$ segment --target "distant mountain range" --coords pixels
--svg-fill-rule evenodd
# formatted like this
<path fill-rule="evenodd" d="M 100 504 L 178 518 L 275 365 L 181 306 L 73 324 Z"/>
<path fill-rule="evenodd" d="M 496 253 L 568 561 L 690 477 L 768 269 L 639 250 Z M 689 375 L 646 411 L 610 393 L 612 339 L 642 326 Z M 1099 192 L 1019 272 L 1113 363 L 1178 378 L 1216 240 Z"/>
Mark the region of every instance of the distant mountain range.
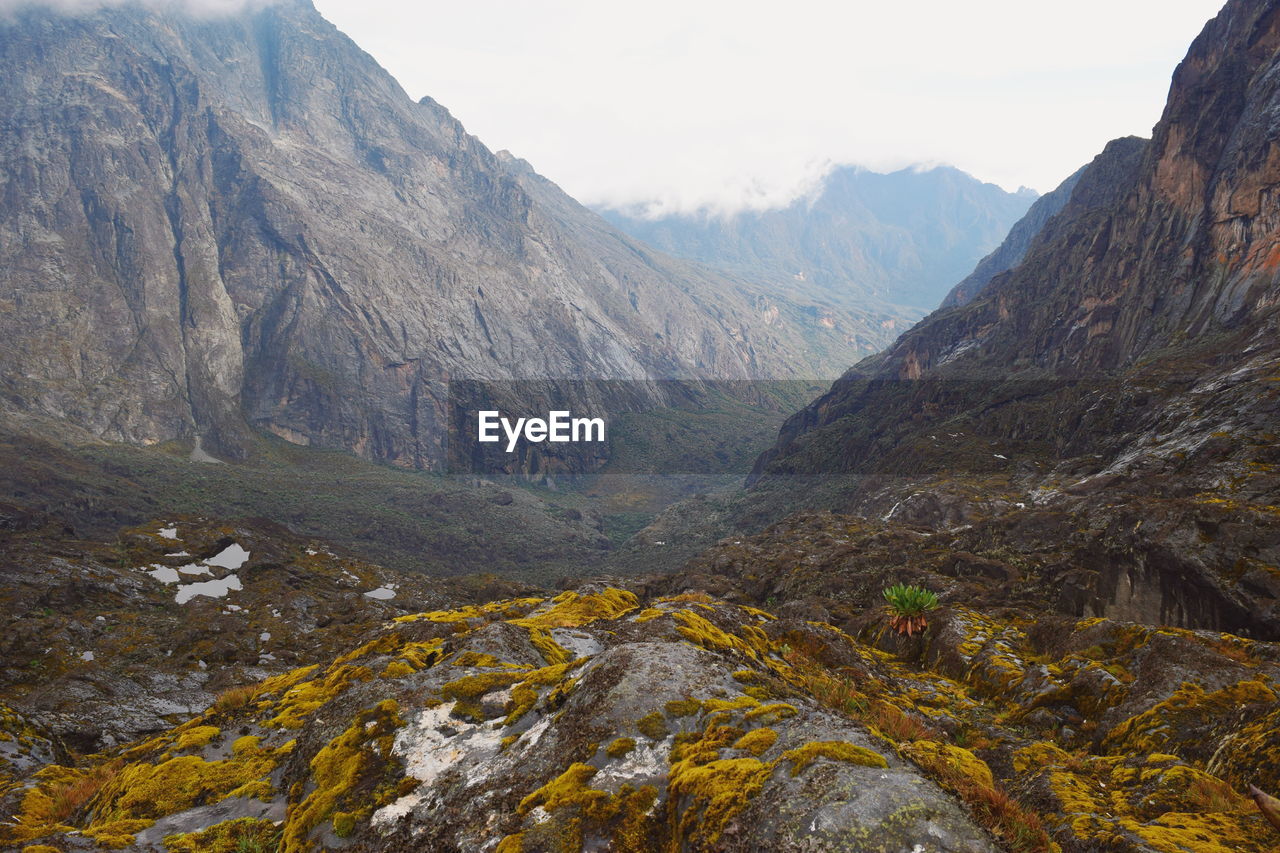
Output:
<path fill-rule="evenodd" d="M 779 284 L 805 280 L 830 294 L 862 304 L 883 304 L 924 311 L 935 308 L 955 283 L 969 274 L 982 257 L 995 248 L 1038 196 L 1026 188 L 1012 194 L 952 167 L 908 168 L 885 175 L 854 166 L 841 166 L 828 173 L 816 187 L 784 208 L 722 215 L 711 212 L 647 217 L 642 209 L 600 209 L 601 214 L 620 229 L 667 253 Z"/>

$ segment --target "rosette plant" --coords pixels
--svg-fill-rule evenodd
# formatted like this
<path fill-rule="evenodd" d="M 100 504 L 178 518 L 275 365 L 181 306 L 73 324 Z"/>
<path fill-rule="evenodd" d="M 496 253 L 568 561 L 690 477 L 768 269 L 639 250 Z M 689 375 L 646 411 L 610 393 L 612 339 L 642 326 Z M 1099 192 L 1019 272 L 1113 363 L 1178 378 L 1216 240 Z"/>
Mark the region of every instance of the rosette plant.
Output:
<path fill-rule="evenodd" d="M 939 606 L 938 597 L 932 592 L 918 586 L 899 583 L 883 590 L 883 596 L 887 603 L 888 626 L 901 635 L 911 636 L 924 631 L 927 626 L 927 618 L 925 614 Z"/>

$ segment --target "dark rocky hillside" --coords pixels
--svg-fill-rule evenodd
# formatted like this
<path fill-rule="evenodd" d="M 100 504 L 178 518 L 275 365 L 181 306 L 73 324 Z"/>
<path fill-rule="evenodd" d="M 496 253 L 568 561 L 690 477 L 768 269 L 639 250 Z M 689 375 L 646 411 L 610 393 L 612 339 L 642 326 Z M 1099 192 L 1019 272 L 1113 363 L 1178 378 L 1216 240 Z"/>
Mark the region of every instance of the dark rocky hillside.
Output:
<path fill-rule="evenodd" d="M 778 443 L 757 462 L 753 502 L 761 517 L 775 520 L 797 502 L 956 532 L 983 549 L 1005 542 L 1046 583 L 1055 584 L 1064 607 L 1077 614 L 1127 612 L 1147 620 L 1280 637 L 1280 529 L 1277 427 L 1280 422 L 1280 342 L 1278 322 L 1280 219 L 1272 194 L 1280 179 L 1271 157 L 1280 39 L 1280 9 L 1271 3 L 1231 2 L 1205 29 L 1175 74 L 1167 107 L 1150 143 L 1117 139 L 1083 171 L 1062 210 L 1047 221 L 1020 264 L 996 276 L 966 305 L 940 309 L 884 352 L 859 364 L 783 427 Z M 1062 531 L 1038 554 L 1042 524 Z"/>
<path fill-rule="evenodd" d="M 125 532 L 112 563 L 62 545 L 53 582 L 4 569 L 24 603 L 46 629 L 52 680 L 34 691 L 7 675 L 0 732 L 0 842 L 25 851 L 457 850 L 534 851 L 996 851 L 1268 853 L 1280 837 L 1243 793 L 1248 783 L 1280 788 L 1276 715 L 1280 646 L 1225 634 L 1036 613 L 1034 593 L 1000 602 L 973 593 L 1000 580 L 962 571 L 936 586 L 944 599 L 923 636 L 906 638 L 886 629 L 874 596 L 846 595 L 829 608 L 821 597 L 821 570 L 856 550 L 860 532 L 837 519 L 821 517 L 708 556 L 716 573 L 743 559 L 737 581 L 720 584 L 729 601 L 681 588 L 704 582 L 692 572 L 614 587 L 601 583 L 420 612 L 412 608 L 445 595 L 500 594 L 497 587 L 442 590 L 401 587 L 396 598 L 350 607 L 369 583 L 400 584 L 389 575 L 249 526 L 185 519 Z M 158 570 L 171 546 L 215 563 L 229 539 L 249 547 L 242 588 L 177 604 Z M 61 593 L 76 575 L 88 582 L 78 613 Z M 155 589 L 121 603 L 125 586 Z M 281 587 L 300 584 L 291 601 L 276 598 Z"/>

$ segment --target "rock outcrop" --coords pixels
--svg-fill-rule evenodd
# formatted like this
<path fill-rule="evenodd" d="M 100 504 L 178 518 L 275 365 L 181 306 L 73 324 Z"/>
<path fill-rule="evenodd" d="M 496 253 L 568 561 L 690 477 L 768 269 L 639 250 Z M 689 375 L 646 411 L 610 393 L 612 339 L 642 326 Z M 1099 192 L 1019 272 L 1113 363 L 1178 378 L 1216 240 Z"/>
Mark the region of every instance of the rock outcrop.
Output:
<path fill-rule="evenodd" d="M 208 709 L 146 739 L 76 760 L 15 711 L 0 716 L 7 734 L 0 803 L 12 819 L 0 825 L 0 841 L 34 850 L 230 851 L 252 849 L 575 851 L 580 850 L 977 851 L 1267 852 L 1276 833 L 1245 795 L 1247 779 L 1272 788 L 1280 784 L 1273 761 L 1279 648 L 1213 632 L 1156 629 L 1110 620 L 1045 620 L 976 610 L 948 599 L 922 637 L 900 638 L 869 608 L 861 628 L 845 632 L 799 611 L 787 617 L 693 593 L 645 596 L 600 583 L 548 597 L 538 595 L 397 617 L 371 629 L 345 652 L 222 693 Z"/>

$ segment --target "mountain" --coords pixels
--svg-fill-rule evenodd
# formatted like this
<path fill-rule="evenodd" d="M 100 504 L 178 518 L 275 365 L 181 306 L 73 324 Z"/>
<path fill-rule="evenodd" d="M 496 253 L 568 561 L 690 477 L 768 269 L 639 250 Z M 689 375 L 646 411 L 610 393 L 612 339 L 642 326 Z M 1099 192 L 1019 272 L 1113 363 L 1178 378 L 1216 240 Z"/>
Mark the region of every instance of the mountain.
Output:
<path fill-rule="evenodd" d="M 856 354 L 865 317 L 671 259 L 619 233 L 515 159 L 492 154 L 429 97 L 415 104 L 386 72 L 303 0 L 284 0 L 225 14 L 187 15 L 178 4 L 127 4 L 68 14 L 31 5 L 0 20 L 3 132 L 0 142 L 0 396 L 9 421 L 34 418 L 30 429 L 46 433 L 77 427 L 106 440 L 147 445 L 175 440 L 227 459 L 245 456 L 254 430 L 410 468 L 439 468 L 452 379 L 708 378 L 730 379 L 832 376 Z"/>
<path fill-rule="evenodd" d="M 860 304 L 899 306 L 926 312 L 936 307 L 950 286 L 970 272 L 976 262 L 997 245 L 1037 197 L 1030 189 L 1011 194 L 951 167 L 909 168 L 885 175 L 849 165 L 832 169 L 813 190 L 780 209 L 720 215 L 709 212 L 646 217 L 643 210 L 601 210 L 608 220 L 631 235 L 663 251 L 734 272 L 775 282 L 780 288 L 801 280 L 822 292 Z"/>
<path fill-rule="evenodd" d="M 780 506 L 825 488 L 827 505 L 873 518 L 924 525 L 1022 577 L 1035 576 L 1068 612 L 1228 630 L 1257 637 L 1280 638 L 1280 483 L 1275 425 L 1280 419 L 1280 274 L 1280 218 L 1273 193 L 1280 181 L 1272 116 L 1280 106 L 1280 8 L 1271 3 L 1231 0 L 1195 41 L 1173 77 L 1168 103 L 1149 143 L 1128 139 L 1113 141 L 1080 175 L 1065 206 L 1045 223 L 1020 264 L 994 277 L 968 304 L 937 310 L 881 354 L 861 362 L 784 426 L 775 447 L 758 460 L 753 481 Z"/>
<path fill-rule="evenodd" d="M 1037 199 L 1022 218 L 1015 223 L 1004 240 L 993 252 L 982 259 L 970 274 L 953 287 L 941 303 L 941 308 L 962 305 L 972 300 L 995 276 L 1012 268 L 1021 262 L 1027 253 L 1033 240 L 1042 232 L 1048 221 L 1066 206 L 1077 183 L 1085 170 L 1083 166 L 1052 191 Z M 1145 142 L 1135 138 L 1131 144 L 1139 147 Z"/>

